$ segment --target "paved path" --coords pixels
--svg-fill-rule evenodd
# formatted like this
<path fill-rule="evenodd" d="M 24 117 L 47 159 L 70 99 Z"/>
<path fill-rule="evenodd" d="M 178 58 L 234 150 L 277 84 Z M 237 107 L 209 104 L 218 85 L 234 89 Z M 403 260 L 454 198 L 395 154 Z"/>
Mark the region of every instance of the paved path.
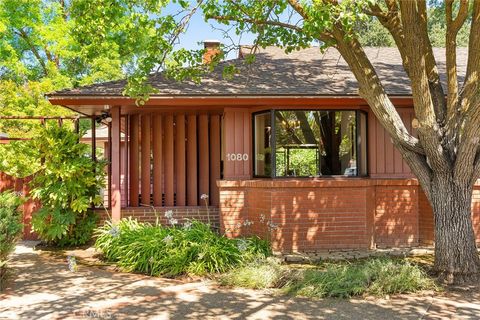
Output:
<path fill-rule="evenodd" d="M 344 300 L 327 299 L 323 300 L 311 300 L 285 297 L 266 291 L 220 288 L 209 282 L 194 282 L 188 283 L 172 280 L 114 272 L 81 265 L 76 273 L 69 272 L 66 262 L 33 251 L 30 243 L 23 243 L 18 245 L 11 264 L 15 271 L 15 278 L 8 291 L 0 297 L 0 319 L 203 319 L 357 319 L 480 319 L 480 295 L 479 291 L 471 292 L 447 293 L 440 296 L 425 295 L 421 296 L 401 296 L 387 299 L 364 300 L 360 299 Z"/>

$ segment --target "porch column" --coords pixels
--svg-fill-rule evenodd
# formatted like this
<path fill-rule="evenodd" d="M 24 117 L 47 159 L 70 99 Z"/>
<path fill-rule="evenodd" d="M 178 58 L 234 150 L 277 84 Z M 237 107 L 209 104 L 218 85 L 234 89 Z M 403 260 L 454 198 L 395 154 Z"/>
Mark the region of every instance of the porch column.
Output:
<path fill-rule="evenodd" d="M 117 221 L 121 219 L 121 122 L 121 116 L 120 118 L 121 110 L 121 106 L 113 106 L 110 111 L 112 119 L 111 126 L 111 162 L 111 187 L 111 211 L 113 221 Z"/>

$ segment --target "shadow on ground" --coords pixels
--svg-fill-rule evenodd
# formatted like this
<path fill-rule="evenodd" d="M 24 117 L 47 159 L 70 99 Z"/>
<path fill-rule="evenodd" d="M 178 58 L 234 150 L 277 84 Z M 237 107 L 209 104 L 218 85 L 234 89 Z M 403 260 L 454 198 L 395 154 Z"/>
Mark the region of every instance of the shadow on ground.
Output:
<path fill-rule="evenodd" d="M 343 300 L 334 299 L 314 300 L 277 296 L 273 292 L 238 289 L 220 288 L 209 282 L 187 282 L 122 273 L 117 273 L 92 267 L 80 266 L 77 272 L 70 272 L 66 263 L 32 250 L 32 245 L 24 243 L 18 246 L 11 264 L 15 274 L 9 290 L 0 297 L 0 319 L 202 319 L 409 319 L 480 319 L 480 295 L 478 291 L 460 292 L 448 292 L 441 295 L 399 296 L 389 299 L 365 300 L 361 299 Z"/>

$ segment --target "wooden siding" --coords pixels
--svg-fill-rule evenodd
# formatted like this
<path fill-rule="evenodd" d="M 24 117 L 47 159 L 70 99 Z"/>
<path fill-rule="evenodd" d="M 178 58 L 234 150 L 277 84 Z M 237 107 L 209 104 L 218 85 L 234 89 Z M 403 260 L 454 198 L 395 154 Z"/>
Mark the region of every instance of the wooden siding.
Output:
<path fill-rule="evenodd" d="M 407 178 L 414 177 L 409 167 L 402 157 L 399 151 L 395 148 L 389 135 L 376 118 L 372 111 L 370 112 L 368 118 L 368 143 L 369 165 L 369 173 L 372 178 Z M 414 134 L 416 133 L 412 129 L 411 124 L 414 117 L 414 111 L 410 108 L 399 108 L 398 111 L 407 129 Z"/>
<path fill-rule="evenodd" d="M 247 179 L 251 178 L 251 160 L 252 156 L 251 151 L 251 137 L 252 133 L 251 124 L 251 114 L 248 110 L 237 108 L 226 108 L 224 113 L 225 131 L 225 143 L 224 166 L 224 179 Z M 230 155 L 235 155 L 234 160 L 228 156 Z"/>

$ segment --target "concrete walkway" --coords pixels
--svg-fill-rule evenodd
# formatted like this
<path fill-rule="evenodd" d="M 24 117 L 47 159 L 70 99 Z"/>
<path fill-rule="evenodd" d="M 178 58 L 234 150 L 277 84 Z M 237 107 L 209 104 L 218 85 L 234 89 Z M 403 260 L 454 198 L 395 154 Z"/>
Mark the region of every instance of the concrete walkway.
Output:
<path fill-rule="evenodd" d="M 78 272 L 70 272 L 65 261 L 34 251 L 29 243 L 18 244 L 11 266 L 16 273 L 8 291 L 0 296 L 0 319 L 253 319 L 389 319 L 480 319 L 480 294 L 479 290 L 466 292 L 450 292 L 435 296 L 428 294 L 417 296 L 399 296 L 388 299 L 363 299 L 341 300 L 335 299 L 315 300 L 301 299 L 275 295 L 274 292 L 239 289 L 220 288 L 209 282 L 186 282 L 109 271 L 80 265 Z"/>

